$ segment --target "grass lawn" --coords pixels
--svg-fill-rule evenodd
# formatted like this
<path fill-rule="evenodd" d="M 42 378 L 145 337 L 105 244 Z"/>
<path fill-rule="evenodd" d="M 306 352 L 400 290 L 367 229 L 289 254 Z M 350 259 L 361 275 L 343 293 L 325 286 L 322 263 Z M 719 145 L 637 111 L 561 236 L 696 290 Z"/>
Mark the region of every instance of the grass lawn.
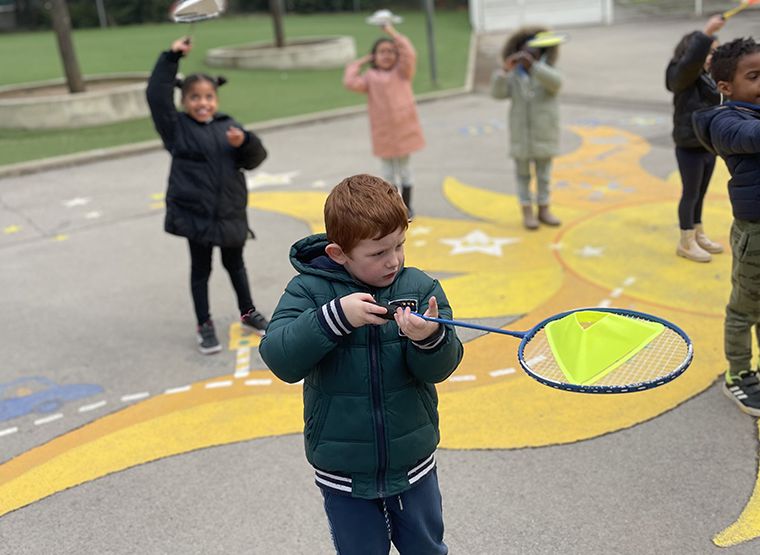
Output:
<path fill-rule="evenodd" d="M 268 13 L 250 16 L 229 16 L 216 20 L 194 24 L 194 49 L 190 56 L 181 62 L 181 71 L 186 74 L 199 71 L 225 75 L 229 81 L 220 91 L 220 109 L 245 124 L 364 103 L 364 96 L 344 90 L 341 85 L 342 69 L 309 71 L 243 70 L 207 67 L 203 61 L 206 49 L 226 45 L 273 40 L 273 27 Z M 168 48 L 173 40 L 187 32 L 188 24 L 166 24 L 80 30 L 74 31 L 74 43 L 82 74 L 89 75 L 119 72 L 150 71 L 160 51 Z M 34 131 L 0 129 L 0 165 L 142 141 L 157 137 L 149 118 L 127 122 L 72 130 Z M 469 44 L 470 28 L 467 11 L 438 11 L 435 18 L 436 54 L 439 88 L 432 86 L 430 75 L 424 14 L 420 12 L 402 13 L 405 19 L 398 29 L 412 40 L 418 52 L 418 69 L 413 86 L 417 93 L 464 86 Z M 0 34 L 0 57 L 3 61 L 0 85 L 37 81 L 62 77 L 63 71 L 54 36 L 52 32 Z M 364 20 L 368 14 L 340 13 L 321 15 L 286 15 L 284 22 L 286 40 L 297 37 L 323 35 L 351 35 L 355 37 L 358 57 L 367 52 L 374 40 L 382 34 L 378 28 L 367 25 Z"/>

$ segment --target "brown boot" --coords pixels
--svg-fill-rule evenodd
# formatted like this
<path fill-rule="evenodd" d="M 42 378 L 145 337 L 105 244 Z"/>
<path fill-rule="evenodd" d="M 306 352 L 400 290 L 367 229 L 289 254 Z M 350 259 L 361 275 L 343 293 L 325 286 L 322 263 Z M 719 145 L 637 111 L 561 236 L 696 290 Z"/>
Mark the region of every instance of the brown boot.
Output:
<path fill-rule="evenodd" d="M 676 250 L 676 254 L 690 260 L 698 262 L 711 262 L 711 255 L 697 244 L 695 237 L 695 230 L 691 229 L 692 230 L 681 230 L 681 237 Z"/>
<path fill-rule="evenodd" d="M 557 226 L 561 225 L 561 221 L 555 216 L 551 212 L 548 205 L 540 205 L 538 209 L 538 220 L 546 225 L 553 226 Z"/>
<path fill-rule="evenodd" d="M 531 230 L 535 230 L 539 228 L 539 223 L 534 214 L 532 205 L 527 204 L 525 205 L 521 205 L 523 218 L 523 225 L 526 229 Z"/>
<path fill-rule="evenodd" d="M 712 254 L 718 254 L 723 252 L 724 250 L 722 245 L 709 239 L 704 232 L 702 224 L 695 224 L 695 239 L 698 245 L 704 250 Z"/>

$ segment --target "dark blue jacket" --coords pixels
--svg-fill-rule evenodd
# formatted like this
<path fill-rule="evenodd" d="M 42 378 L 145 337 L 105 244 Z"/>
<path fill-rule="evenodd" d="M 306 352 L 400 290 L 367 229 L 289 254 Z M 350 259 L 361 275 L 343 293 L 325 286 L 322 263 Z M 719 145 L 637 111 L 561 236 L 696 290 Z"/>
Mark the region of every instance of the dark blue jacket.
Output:
<path fill-rule="evenodd" d="M 455 369 L 463 357 L 463 348 L 452 325 L 441 325 L 438 332 L 426 341 L 415 342 L 400 334 L 397 324 L 391 321 L 381 326 L 369 325 L 353 328 L 343 314 L 340 298 L 355 292 L 369 292 L 378 301 L 403 303 L 420 312 L 425 312 L 430 296 L 436 296 L 441 318 L 452 318 L 451 308 L 439 283 L 418 269 L 404 267 L 391 285 L 378 289 L 354 280 L 339 264 L 331 263 L 324 250 L 329 241 L 323 233 L 300 240 L 291 249 L 291 262 L 299 274 L 291 280 L 278 304 L 260 346 L 261 358 L 278 378 L 291 383 L 303 380 L 305 456 L 317 471 L 316 481 L 321 487 L 367 499 L 396 495 L 410 488 L 436 464 L 432 455 L 439 441 L 438 399 L 434 383 L 444 381 Z"/>
<path fill-rule="evenodd" d="M 185 237 L 202 244 L 226 247 L 242 247 L 249 232 L 247 213 L 248 192 L 242 168 L 253 169 L 262 163 L 267 154 L 258 136 L 245 130 L 245 142 L 238 148 L 231 146 L 225 136 L 230 125 L 243 129 L 233 118 L 217 112 L 212 121 L 206 123 L 198 122 L 185 113 L 176 110 L 174 103 L 175 80 L 181 53 L 168 51 L 160 55 L 149 80 L 146 95 L 155 127 L 172 159 L 166 198 L 165 230 L 169 233 Z"/>
<path fill-rule="evenodd" d="M 749 221 L 760 221 L 760 105 L 738 102 L 728 102 L 721 106 L 698 111 L 694 113 L 693 122 L 696 135 L 705 148 L 724 159 L 731 176 L 728 185 L 728 189 L 734 218 Z"/>

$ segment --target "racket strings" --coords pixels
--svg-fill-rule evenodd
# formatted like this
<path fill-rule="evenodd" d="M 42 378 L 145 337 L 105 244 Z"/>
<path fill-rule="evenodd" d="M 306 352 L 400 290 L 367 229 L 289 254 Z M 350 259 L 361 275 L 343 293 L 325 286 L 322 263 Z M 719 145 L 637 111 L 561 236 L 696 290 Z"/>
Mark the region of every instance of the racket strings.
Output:
<path fill-rule="evenodd" d="M 645 347 L 621 365 L 593 383 L 593 385 L 601 387 L 610 386 L 618 387 L 658 381 L 679 370 L 689 360 L 690 346 L 679 333 L 666 326 L 662 332 Z M 568 383 L 568 379 L 556 361 L 543 328 L 524 346 L 522 358 L 527 370 L 552 382 Z"/>

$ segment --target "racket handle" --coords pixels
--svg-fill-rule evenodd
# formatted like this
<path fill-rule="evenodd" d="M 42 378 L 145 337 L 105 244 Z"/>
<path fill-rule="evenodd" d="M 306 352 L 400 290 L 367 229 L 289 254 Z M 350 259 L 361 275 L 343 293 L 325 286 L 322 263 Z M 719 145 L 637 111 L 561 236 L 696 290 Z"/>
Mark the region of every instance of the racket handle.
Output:
<path fill-rule="evenodd" d="M 743 3 L 736 7 L 726 11 L 722 15 L 723 19 L 726 20 L 735 15 L 739 13 L 748 7 L 749 7 L 749 3 L 744 3 Z"/>

